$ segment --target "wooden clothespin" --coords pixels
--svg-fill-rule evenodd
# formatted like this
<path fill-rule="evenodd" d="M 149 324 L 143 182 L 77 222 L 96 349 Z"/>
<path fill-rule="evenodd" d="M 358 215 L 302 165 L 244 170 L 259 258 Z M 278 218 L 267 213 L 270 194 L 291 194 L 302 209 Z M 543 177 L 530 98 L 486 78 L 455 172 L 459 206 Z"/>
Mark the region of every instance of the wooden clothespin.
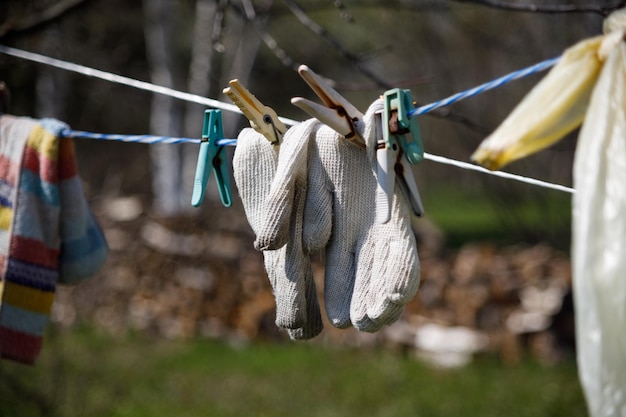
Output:
<path fill-rule="evenodd" d="M 378 176 L 377 220 L 380 224 L 390 220 L 392 200 L 396 181 L 416 216 L 422 216 L 424 211 L 421 199 L 409 163 L 415 164 L 423 160 L 423 148 L 418 124 L 407 113 L 414 108 L 410 90 L 393 89 L 385 93 L 385 107 L 384 114 L 377 114 L 377 135 L 380 139 L 377 148 Z M 324 106 L 303 98 L 292 98 L 292 103 L 330 127 L 361 148 L 365 148 L 365 142 L 356 129 L 356 122 L 363 119 L 363 114 L 353 105 L 330 86 L 320 77 L 303 64 L 299 69 L 300 75 L 321 99 Z"/>
<path fill-rule="evenodd" d="M 386 223 L 390 218 L 394 184 L 397 181 L 414 214 L 419 217 L 423 216 L 424 210 L 420 195 L 412 173 L 410 164 L 417 164 L 423 160 L 423 147 L 418 125 L 415 119 L 411 119 L 408 112 L 413 109 L 413 102 L 410 90 L 406 90 L 395 88 L 384 93 L 384 113 L 378 115 L 382 129 L 382 135 L 377 136 L 382 139 L 378 141 L 377 152 L 379 191 L 377 211 L 377 222 Z"/>
<path fill-rule="evenodd" d="M 342 135 L 347 139 L 358 146 L 364 148 L 365 144 L 356 127 L 355 123 L 363 118 L 363 114 L 353 105 L 335 90 L 324 80 L 305 65 L 301 65 L 298 70 L 299 74 L 315 93 L 322 101 L 325 105 L 321 105 L 306 99 L 299 97 L 292 98 L 291 102 L 295 105 Z"/>
<path fill-rule="evenodd" d="M 204 114 L 203 128 L 196 170 L 191 205 L 197 207 L 202 203 L 210 176 L 211 169 L 214 172 L 222 203 L 226 207 L 230 207 L 232 203 L 229 168 L 225 158 L 225 152 L 223 146 L 218 145 L 218 141 L 224 138 L 223 133 L 221 110 L 206 110 Z"/>
<path fill-rule="evenodd" d="M 282 135 L 287 131 L 287 127 L 280 121 L 276 112 L 271 108 L 262 104 L 260 101 L 235 79 L 229 82 L 230 87 L 225 88 L 223 91 L 248 119 L 252 128 L 257 132 L 262 134 L 274 145 L 278 146 L 282 140 Z"/>

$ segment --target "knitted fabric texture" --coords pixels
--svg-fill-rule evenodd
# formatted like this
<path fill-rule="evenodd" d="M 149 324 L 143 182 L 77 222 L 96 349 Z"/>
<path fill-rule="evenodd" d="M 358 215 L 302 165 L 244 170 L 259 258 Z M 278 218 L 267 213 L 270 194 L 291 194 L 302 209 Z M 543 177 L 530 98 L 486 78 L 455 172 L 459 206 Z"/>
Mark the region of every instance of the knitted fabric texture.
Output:
<path fill-rule="evenodd" d="M 304 253 L 301 240 L 304 197 L 306 190 L 306 176 L 298 178 L 299 191 L 289 206 L 290 213 L 294 213 L 294 221 L 286 232 L 288 243 L 278 250 L 268 250 L 263 252 L 265 267 L 274 292 L 276 303 L 276 325 L 286 329 L 291 339 L 309 339 L 319 334 L 322 330 L 321 315 L 309 256 Z M 254 232 L 258 233 L 263 221 L 265 202 L 276 170 L 277 160 L 277 149 L 262 135 L 249 128 L 243 130 L 239 136 L 233 159 L 233 172 L 247 218 Z M 290 129 L 285 135 L 280 153 L 288 156 L 303 151 L 305 164 L 307 143 L 301 145 L 298 141 L 301 135 L 297 133 L 301 130 L 314 128 L 313 122 L 306 122 Z M 306 165 L 301 173 L 306 174 Z"/>
<path fill-rule="evenodd" d="M 74 283 L 95 274 L 103 264 L 108 254 L 108 248 L 103 235 L 84 198 L 71 139 L 59 139 L 57 134 L 65 125 L 52 119 L 36 120 L 3 115 L 0 119 L 0 296 L 0 357 L 29 364 L 33 364 L 42 346 L 42 340 L 48 320 L 57 283 Z"/>
<path fill-rule="evenodd" d="M 376 224 L 376 206 L 377 184 L 375 155 L 376 141 L 375 112 L 382 109 L 382 101 L 378 100 L 369 108 L 359 129 L 366 141 L 367 151 L 357 148 L 325 125 L 311 131 L 314 146 L 310 147 L 306 164 L 296 157 L 282 164 L 283 154 L 279 155 L 278 167 L 265 206 L 264 224 L 257 236 L 257 244 L 259 248 L 275 249 L 284 244 L 286 233 L 290 226 L 289 203 L 298 189 L 292 175 L 304 166 L 308 168 L 308 183 L 303 226 L 303 241 L 307 252 L 322 246 L 326 246 L 325 287 L 324 291 L 325 307 L 329 319 L 334 326 L 344 328 L 352 325 L 360 330 L 373 332 L 397 320 L 403 311 L 404 305 L 414 297 L 419 284 L 419 266 L 415 238 L 410 226 L 410 214 L 406 203 L 397 186 L 394 192 L 391 220 L 384 224 Z M 302 136 L 301 141 L 312 140 Z"/>

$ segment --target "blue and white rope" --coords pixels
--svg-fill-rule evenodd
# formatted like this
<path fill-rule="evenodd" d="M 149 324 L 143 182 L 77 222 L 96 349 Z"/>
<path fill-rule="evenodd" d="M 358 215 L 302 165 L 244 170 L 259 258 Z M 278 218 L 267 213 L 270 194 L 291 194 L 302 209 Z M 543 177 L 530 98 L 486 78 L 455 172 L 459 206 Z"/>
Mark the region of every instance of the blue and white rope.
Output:
<path fill-rule="evenodd" d="M 476 87 L 453 95 L 445 99 L 426 105 L 419 107 L 408 112 L 410 117 L 427 113 L 436 109 L 450 105 L 467 98 L 472 97 L 487 91 L 501 86 L 511 81 L 525 77 L 547 69 L 553 66 L 559 61 L 560 57 L 557 57 L 511 73 Z"/>
<path fill-rule="evenodd" d="M 236 106 L 216 100 L 183 92 L 76 64 L 6 46 L 0 44 L 0 52 L 11 56 L 55 67 L 61 69 L 152 92 L 229 111 L 242 113 Z M 474 88 L 453 95 L 445 99 L 415 109 L 409 112 L 410 117 L 423 114 L 498 87 L 517 79 L 548 69 L 557 63 L 560 58 L 554 58 L 514 72 Z M 94 133 L 67 129 L 61 133 L 65 137 L 123 141 L 124 142 L 149 144 L 162 143 L 174 144 L 179 143 L 200 143 L 200 139 L 170 137 L 146 135 L 123 135 Z M 439 163 L 501 177 L 560 191 L 571 193 L 576 191 L 572 188 L 501 171 L 490 171 L 475 165 L 436 155 L 425 153 L 423 158 Z M 236 146 L 236 139 L 222 139 L 216 143 L 221 146 Z M 295 120 L 279 117 L 282 122 L 290 126 L 297 124 Z"/>
<path fill-rule="evenodd" d="M 553 66 L 561 59 L 557 57 L 511 73 L 476 87 L 453 95 L 449 97 L 430 104 L 419 107 L 408 112 L 409 117 L 424 114 L 439 108 L 448 106 L 464 99 L 472 97 L 492 89 L 497 88 L 514 80 L 522 78 L 547 69 Z M 200 139 L 167 137 L 147 135 L 124 135 L 102 134 L 68 130 L 62 134 L 68 137 L 97 139 L 150 144 L 159 143 L 166 143 L 170 144 L 183 143 L 199 143 Z M 226 107 L 221 108 L 225 110 L 234 110 L 230 105 Z M 5 47 L 0 44 L 0 52 L 4 52 Z M 208 99 L 213 107 L 215 100 Z M 298 122 L 289 120 L 290 124 L 294 124 Z M 233 146 L 237 143 L 229 143 L 228 146 Z M 225 105 L 226 103 L 217 102 Z"/>
<path fill-rule="evenodd" d="M 152 144 L 161 143 L 171 144 L 186 143 L 199 144 L 201 139 L 169 137 L 149 135 L 127 135 L 95 133 L 65 129 L 60 132 L 60 136 L 71 138 L 82 138 L 100 140 L 111 140 L 132 143 Z M 469 170 L 475 171 L 542 187 L 569 193 L 574 193 L 574 189 L 572 188 L 510 173 L 501 171 L 491 171 L 476 165 L 436 155 L 425 153 L 424 158 L 428 160 Z M 234 139 L 222 139 L 216 142 L 218 146 L 236 146 L 238 140 Z"/>
<path fill-rule="evenodd" d="M 200 143 L 200 139 L 159 136 L 149 135 L 132 135 L 110 134 L 96 133 L 66 129 L 65 129 L 60 132 L 60 136 L 68 138 L 81 138 L 99 140 L 110 140 L 131 143 L 153 144 L 158 143 L 174 144 L 183 143 L 193 143 L 197 144 Z"/>
<path fill-rule="evenodd" d="M 34 53 L 6 46 L 0 44 L 0 52 L 11 56 L 36 62 L 73 72 L 140 89 L 212 107 L 234 112 L 241 113 L 237 106 L 201 96 L 183 92 L 107 72 Z M 501 86 L 511 81 L 548 69 L 557 63 L 560 57 L 556 57 L 514 72 L 471 89 L 453 95 L 445 99 L 409 111 L 409 116 L 425 114 L 435 109 L 447 106 L 459 101 Z M 294 125 L 299 122 L 288 118 L 278 117 L 286 125 Z"/>
<path fill-rule="evenodd" d="M 97 133 L 67 129 L 65 129 L 60 132 L 60 137 L 71 138 L 78 138 L 98 140 L 104 140 L 119 141 L 129 143 L 156 144 L 158 143 L 173 144 L 187 143 L 200 144 L 202 140 L 195 138 L 187 138 L 151 135 L 131 135 L 111 134 Z M 225 138 L 217 141 L 217 146 L 236 146 L 237 140 Z"/>
<path fill-rule="evenodd" d="M 129 86 L 138 89 L 168 96 L 182 100 L 232 112 L 241 113 L 238 106 L 194 94 L 184 92 L 123 76 L 81 65 L 53 58 L 43 55 L 10 47 L 4 45 L 0 45 L 0 53 L 50 66 L 72 72 L 104 80 L 110 82 Z M 288 125 L 295 125 L 298 121 L 282 117 L 278 117 L 282 122 Z"/>

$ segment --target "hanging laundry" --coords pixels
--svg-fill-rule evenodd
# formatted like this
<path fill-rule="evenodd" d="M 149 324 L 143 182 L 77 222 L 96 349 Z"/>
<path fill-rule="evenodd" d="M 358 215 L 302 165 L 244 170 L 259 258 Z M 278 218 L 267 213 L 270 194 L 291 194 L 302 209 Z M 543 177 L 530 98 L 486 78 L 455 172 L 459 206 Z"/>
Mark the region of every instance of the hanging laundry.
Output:
<path fill-rule="evenodd" d="M 302 131 L 298 140 L 284 142 L 278 157 L 277 171 L 265 203 L 264 225 L 257 234 L 257 248 L 264 250 L 277 250 L 285 243 L 285 237 L 293 226 L 294 198 L 299 188 L 296 179 L 303 167 L 307 170 L 308 186 L 304 209 L 303 236 L 305 251 L 312 251 L 325 246 L 326 258 L 324 296 L 326 312 L 334 327 L 345 328 L 351 325 L 362 331 L 374 332 L 398 319 L 407 303 L 415 296 L 419 283 L 419 264 L 415 239 L 410 224 L 410 212 L 406 201 L 398 191 L 394 192 L 390 220 L 385 223 L 376 222 L 377 199 L 376 156 L 377 133 L 375 117 L 383 108 L 383 100 L 377 100 L 356 127 L 364 141 L 366 149 L 356 146 L 327 126 Z M 294 151 L 286 151 L 291 142 Z"/>
<path fill-rule="evenodd" d="M 276 325 L 287 330 L 292 340 L 310 339 L 318 335 L 323 329 L 321 314 L 309 254 L 304 252 L 302 234 L 305 197 L 307 189 L 306 174 L 306 164 L 304 174 L 297 181 L 298 190 L 294 196 L 292 217 L 294 221 L 288 232 L 288 243 L 276 250 L 263 251 L 266 271 L 273 289 L 276 303 Z M 276 170 L 278 155 L 278 147 L 274 145 L 265 137 L 248 127 L 240 133 L 233 158 L 233 172 L 247 218 L 255 233 L 259 233 L 264 221 L 265 205 Z M 290 152 L 291 145 L 300 140 L 303 130 L 311 130 L 320 124 L 313 120 L 292 127 L 286 134 L 280 152 Z"/>
<path fill-rule="evenodd" d="M 626 8 L 609 15 L 604 24 L 605 35 L 583 41 L 566 51 L 561 61 L 526 97 L 494 133 L 482 143 L 473 156 L 476 161 L 493 169 L 546 147 L 582 123 L 574 161 L 573 234 L 572 252 L 577 354 L 580 379 L 592 417 L 625 416 L 626 412 L 626 285 L 626 189 L 623 184 L 626 174 Z"/>
<path fill-rule="evenodd" d="M 77 168 L 72 140 L 58 138 L 59 132 L 67 126 L 58 121 L 50 119 L 37 120 L 3 114 L 0 118 L 0 347 L 0 357 L 30 364 L 34 363 L 41 349 L 43 336 L 47 325 L 57 283 L 72 284 L 91 276 L 99 270 L 108 255 L 108 247 L 100 228 L 85 200 Z"/>
<path fill-rule="evenodd" d="M 233 172 L 246 215 L 255 234 L 263 224 L 264 206 L 276 169 L 279 149 L 287 128 L 279 119 L 275 111 L 262 103 L 237 80 L 231 80 L 223 91 L 239 108 L 249 120 L 252 128 L 244 130 L 239 134 L 233 160 Z M 323 329 L 321 314 L 309 255 L 304 253 L 302 242 L 302 209 L 306 192 L 306 175 L 299 181 L 300 191 L 293 204 L 297 207 L 295 227 L 290 230 L 290 243 L 277 250 L 263 252 L 265 267 L 274 293 L 276 305 L 276 326 L 286 329 L 292 340 L 310 339 L 318 335 Z M 295 136 L 297 141 L 302 134 L 296 133 L 312 123 L 297 124 L 284 139 Z"/>

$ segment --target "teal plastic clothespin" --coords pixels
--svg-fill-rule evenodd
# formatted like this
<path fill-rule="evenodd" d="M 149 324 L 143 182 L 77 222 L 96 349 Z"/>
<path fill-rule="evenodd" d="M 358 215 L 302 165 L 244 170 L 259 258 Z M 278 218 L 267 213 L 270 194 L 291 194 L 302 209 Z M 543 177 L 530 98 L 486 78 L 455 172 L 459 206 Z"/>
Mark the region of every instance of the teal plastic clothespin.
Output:
<path fill-rule="evenodd" d="M 395 88 L 384 93 L 384 110 L 383 129 L 384 139 L 388 147 L 393 146 L 392 139 L 397 141 L 411 164 L 418 164 L 423 160 L 424 150 L 418 123 L 416 119 L 409 116 L 408 112 L 414 109 L 413 98 L 410 90 L 405 89 Z"/>
<path fill-rule="evenodd" d="M 218 141 L 224 138 L 223 134 L 221 110 L 205 110 L 202 135 L 197 163 L 191 205 L 197 207 L 202 203 L 210 176 L 211 168 L 214 172 L 222 203 L 226 207 L 230 207 L 232 203 L 230 181 L 230 177 L 225 157 L 225 152 L 224 147 L 217 144 Z"/>

